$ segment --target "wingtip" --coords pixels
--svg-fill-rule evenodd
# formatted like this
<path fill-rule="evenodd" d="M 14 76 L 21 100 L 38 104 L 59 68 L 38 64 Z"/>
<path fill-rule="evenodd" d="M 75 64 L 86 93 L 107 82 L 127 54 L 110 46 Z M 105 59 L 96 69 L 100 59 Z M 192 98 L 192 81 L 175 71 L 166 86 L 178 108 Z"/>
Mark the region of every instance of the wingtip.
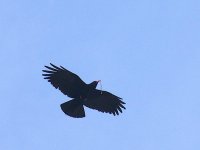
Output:
<path fill-rule="evenodd" d="M 59 67 L 62 68 L 64 70 L 65 70 L 67 69 L 62 66 Z"/>
<path fill-rule="evenodd" d="M 121 103 L 123 104 L 127 104 L 126 103 L 122 101 Z"/>
<path fill-rule="evenodd" d="M 120 99 L 120 103 L 122 104 L 126 104 L 123 100 L 122 102 L 123 99 Z"/>
<path fill-rule="evenodd" d="M 47 72 L 49 71 L 47 70 L 41 70 L 46 73 Z"/>

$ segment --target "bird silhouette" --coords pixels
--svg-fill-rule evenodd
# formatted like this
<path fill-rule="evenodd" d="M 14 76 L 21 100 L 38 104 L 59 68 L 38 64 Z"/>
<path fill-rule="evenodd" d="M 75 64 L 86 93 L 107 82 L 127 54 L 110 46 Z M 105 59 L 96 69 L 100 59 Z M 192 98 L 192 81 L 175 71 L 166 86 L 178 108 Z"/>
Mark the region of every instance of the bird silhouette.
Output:
<path fill-rule="evenodd" d="M 123 113 L 122 112 L 122 108 L 127 109 L 122 105 L 126 103 L 121 100 L 123 99 L 109 92 L 96 89 L 97 85 L 100 81 L 101 80 L 91 82 L 90 84 L 86 84 L 79 76 L 71 72 L 63 67 L 62 66 L 58 67 L 50 63 L 51 66 L 45 66 L 47 70 L 41 70 L 45 73 L 43 75 L 45 80 L 46 78 L 55 88 L 60 90 L 63 94 L 73 99 L 61 104 L 61 108 L 63 112 L 71 117 L 77 118 L 81 118 L 85 117 L 85 113 L 84 106 L 93 109 L 103 112 L 115 115 L 119 115 L 119 112 Z"/>

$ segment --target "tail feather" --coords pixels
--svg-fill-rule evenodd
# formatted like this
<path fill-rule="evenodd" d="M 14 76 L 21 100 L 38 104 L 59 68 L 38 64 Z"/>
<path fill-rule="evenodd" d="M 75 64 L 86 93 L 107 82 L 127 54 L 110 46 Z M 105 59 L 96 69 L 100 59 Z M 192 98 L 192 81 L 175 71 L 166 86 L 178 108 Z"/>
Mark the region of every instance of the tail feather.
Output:
<path fill-rule="evenodd" d="M 65 114 L 70 116 L 71 117 L 77 118 L 81 118 L 85 117 L 85 113 L 83 105 L 80 101 L 76 99 L 73 99 L 69 101 L 61 104 L 60 106 L 62 110 Z"/>

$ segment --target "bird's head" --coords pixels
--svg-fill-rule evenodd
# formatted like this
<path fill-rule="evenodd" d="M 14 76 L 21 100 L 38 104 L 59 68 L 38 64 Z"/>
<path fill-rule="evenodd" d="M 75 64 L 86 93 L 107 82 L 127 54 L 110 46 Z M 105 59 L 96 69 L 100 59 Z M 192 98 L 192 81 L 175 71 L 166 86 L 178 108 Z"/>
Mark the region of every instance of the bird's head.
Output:
<path fill-rule="evenodd" d="M 98 81 L 93 81 L 93 82 L 89 84 L 91 88 L 95 89 L 97 86 L 100 81 L 101 83 L 101 80 L 96 80 Z"/>

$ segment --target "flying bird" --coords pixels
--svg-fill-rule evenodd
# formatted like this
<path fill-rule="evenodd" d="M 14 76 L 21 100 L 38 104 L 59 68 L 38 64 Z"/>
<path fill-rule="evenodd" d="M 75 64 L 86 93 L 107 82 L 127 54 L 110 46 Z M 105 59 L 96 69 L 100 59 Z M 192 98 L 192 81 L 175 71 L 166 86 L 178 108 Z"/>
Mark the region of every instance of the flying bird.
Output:
<path fill-rule="evenodd" d="M 81 118 L 85 117 L 85 115 L 84 106 L 97 110 L 104 113 L 109 113 L 114 115 L 119 115 L 119 111 L 120 112 L 122 113 L 122 109 L 126 109 L 123 104 L 126 104 L 121 100 L 123 99 L 109 92 L 96 89 L 97 85 L 100 81 L 101 80 L 94 81 L 89 84 L 87 84 L 77 75 L 71 72 L 63 67 L 62 66 L 58 67 L 50 63 L 51 66 L 45 66 L 46 70 L 41 70 L 45 73 L 43 75 L 45 80 L 46 78 L 55 88 L 60 90 L 63 94 L 73 99 L 70 100 L 60 105 L 63 112 L 71 117 L 77 118 Z"/>

